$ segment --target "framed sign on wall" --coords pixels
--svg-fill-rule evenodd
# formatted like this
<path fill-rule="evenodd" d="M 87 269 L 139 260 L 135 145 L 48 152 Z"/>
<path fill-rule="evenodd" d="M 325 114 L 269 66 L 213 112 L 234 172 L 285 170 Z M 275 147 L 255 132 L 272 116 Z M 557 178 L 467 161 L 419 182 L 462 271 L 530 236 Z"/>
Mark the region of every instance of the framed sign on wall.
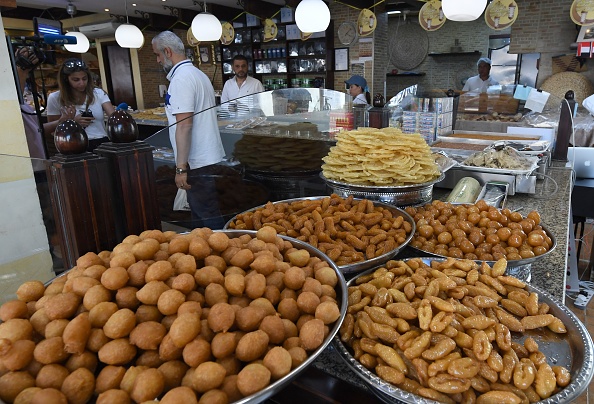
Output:
<path fill-rule="evenodd" d="M 334 71 L 349 71 L 349 48 L 336 48 L 334 51 Z"/>

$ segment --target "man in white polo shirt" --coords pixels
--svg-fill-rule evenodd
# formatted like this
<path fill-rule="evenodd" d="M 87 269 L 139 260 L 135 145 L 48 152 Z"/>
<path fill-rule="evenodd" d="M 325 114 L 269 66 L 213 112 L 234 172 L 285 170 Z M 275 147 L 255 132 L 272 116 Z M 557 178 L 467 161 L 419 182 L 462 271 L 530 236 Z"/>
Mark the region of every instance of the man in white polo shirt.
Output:
<path fill-rule="evenodd" d="M 249 95 L 264 91 L 262 83 L 258 80 L 252 77 L 248 76 L 248 61 L 246 57 L 242 55 L 236 55 L 232 61 L 232 68 L 235 74 L 233 78 L 227 80 L 223 88 L 221 98 L 221 108 L 222 112 L 227 112 L 233 115 L 247 115 L 259 106 L 257 101 Z"/>
<path fill-rule="evenodd" d="M 490 76 L 491 64 L 491 60 L 485 57 L 481 57 L 477 63 L 478 75 L 470 77 L 466 82 L 464 86 L 462 91 L 466 91 L 470 92 L 481 93 L 487 92 L 488 86 L 498 85 L 499 83 Z"/>

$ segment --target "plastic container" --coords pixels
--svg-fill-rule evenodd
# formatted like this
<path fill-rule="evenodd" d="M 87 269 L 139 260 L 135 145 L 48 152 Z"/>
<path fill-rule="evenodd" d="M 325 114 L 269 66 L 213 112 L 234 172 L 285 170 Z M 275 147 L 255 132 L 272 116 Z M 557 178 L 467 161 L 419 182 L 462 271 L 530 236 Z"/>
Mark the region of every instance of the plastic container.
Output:
<path fill-rule="evenodd" d="M 481 191 L 482 188 L 480 184 L 475 178 L 471 177 L 465 177 L 460 179 L 449 195 L 446 201 L 452 203 L 475 203 L 477 197 Z"/>

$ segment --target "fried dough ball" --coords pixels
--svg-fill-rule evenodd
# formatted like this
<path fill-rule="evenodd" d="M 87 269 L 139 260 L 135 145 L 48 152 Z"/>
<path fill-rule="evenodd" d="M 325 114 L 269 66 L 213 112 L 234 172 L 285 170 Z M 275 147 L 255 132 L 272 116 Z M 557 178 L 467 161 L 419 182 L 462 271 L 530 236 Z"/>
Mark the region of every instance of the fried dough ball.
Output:
<path fill-rule="evenodd" d="M 332 323 L 336 321 L 340 316 L 340 310 L 337 303 L 333 301 L 326 301 L 321 303 L 316 307 L 315 312 L 315 317 L 323 321 L 323 323 L 327 325 Z"/>
<path fill-rule="evenodd" d="M 152 281 L 165 281 L 172 276 L 176 274 L 171 263 L 167 261 L 157 261 L 149 266 L 145 275 L 145 281 L 148 283 Z"/>
<path fill-rule="evenodd" d="M 74 354 L 69 357 L 65 365 L 66 368 L 71 372 L 79 368 L 83 367 L 89 369 L 93 374 L 98 366 L 98 360 L 96 354 L 90 351 L 85 351 L 80 354 Z"/>
<path fill-rule="evenodd" d="M 129 309 L 125 308 L 119 310 L 110 316 L 110 317 L 103 327 L 104 332 L 107 337 L 114 339 L 122 338 L 128 336 L 133 329 L 136 325 L 136 318 L 134 313 Z"/>
<path fill-rule="evenodd" d="M 144 304 L 151 305 L 156 305 L 161 294 L 166 291 L 170 289 L 163 281 L 148 281 L 136 294 L 137 299 Z"/>
<path fill-rule="evenodd" d="M 194 313 L 186 313 L 178 316 L 174 321 L 169 331 L 169 334 L 174 345 L 179 348 L 182 348 L 200 334 L 201 328 L 201 322 L 199 317 Z"/>
<path fill-rule="evenodd" d="M 122 390 L 116 389 L 111 389 L 99 394 L 97 399 L 96 404 L 127 404 L 131 403 L 131 401 L 128 393 Z"/>
<path fill-rule="evenodd" d="M 259 326 L 262 320 L 266 316 L 266 312 L 261 308 L 252 306 L 248 306 L 238 310 L 235 316 L 237 325 L 240 330 L 248 332 L 251 331 L 256 330 Z"/>
<path fill-rule="evenodd" d="M 224 277 L 220 270 L 213 266 L 206 266 L 197 270 L 194 275 L 196 283 L 200 286 L 206 287 L 213 283 L 224 285 Z"/>
<path fill-rule="evenodd" d="M 144 350 L 156 350 L 167 332 L 166 328 L 161 324 L 155 321 L 147 321 L 139 324 L 130 332 L 130 343 Z"/>
<path fill-rule="evenodd" d="M 63 361 L 68 357 L 68 353 L 64 350 L 64 344 L 63 340 L 61 336 L 51 338 L 42 340 L 35 346 L 34 353 L 34 357 L 39 363 L 46 364 L 59 363 Z"/>
<path fill-rule="evenodd" d="M 293 322 L 297 321 L 301 313 L 298 305 L 296 300 L 292 298 L 284 298 L 279 302 L 278 307 L 278 311 L 282 318 L 288 319 Z"/>
<path fill-rule="evenodd" d="M 263 330 L 257 330 L 256 331 L 250 332 L 241 337 L 237 345 L 236 351 L 236 355 L 239 360 L 246 362 L 250 362 L 259 358 L 265 353 L 269 342 L 269 337 Z"/>
<path fill-rule="evenodd" d="M 104 363 L 111 365 L 122 365 L 131 361 L 136 354 L 136 347 L 130 343 L 127 338 L 120 338 L 108 342 L 102 346 L 98 353 L 99 360 Z"/>
<path fill-rule="evenodd" d="M 292 363 L 292 369 L 294 369 L 303 363 L 307 358 L 307 353 L 303 348 L 299 346 L 295 346 L 288 349 L 289 354 L 291 355 Z"/>
<path fill-rule="evenodd" d="M 102 274 L 101 279 L 101 284 L 106 288 L 110 290 L 115 291 L 125 286 L 129 279 L 129 274 L 126 268 L 122 267 L 112 266 Z"/>
<path fill-rule="evenodd" d="M 185 302 L 186 296 L 181 291 L 174 289 L 169 289 L 161 294 L 158 299 L 157 306 L 160 312 L 165 315 L 171 315 L 177 313 L 179 307 Z"/>
<path fill-rule="evenodd" d="M 229 274 L 226 273 L 224 280 L 224 286 L 228 293 L 233 296 L 242 296 L 244 292 L 246 286 L 245 281 L 245 277 L 241 274 L 237 273 L 233 273 Z"/>
<path fill-rule="evenodd" d="M 237 344 L 235 333 L 231 332 L 221 332 L 216 334 L 211 342 L 211 348 L 213 356 L 218 359 L 227 357 L 234 353 L 236 348 Z"/>
<path fill-rule="evenodd" d="M 36 386 L 43 388 L 54 388 L 60 390 L 64 380 L 70 373 L 66 367 L 58 364 L 50 364 L 42 367 L 39 371 L 36 377 Z"/>
<path fill-rule="evenodd" d="M 167 392 L 168 391 L 178 386 L 180 386 L 183 378 L 189 368 L 189 366 L 182 361 L 178 360 L 174 360 L 172 361 L 168 361 L 158 366 L 158 369 L 161 373 L 163 375 L 164 385 L 163 391 Z"/>
<path fill-rule="evenodd" d="M 83 298 L 83 305 L 86 310 L 90 310 L 98 304 L 103 302 L 107 302 L 111 301 L 112 297 L 112 292 L 105 287 L 101 284 L 92 287 L 86 292 Z"/>
<path fill-rule="evenodd" d="M 0 377 L 0 399 L 9 403 L 13 402 L 18 395 L 20 393 L 27 388 L 35 386 L 35 380 L 27 371 L 18 371 L 16 372 L 9 372 L 1 376 Z"/>
<path fill-rule="evenodd" d="M 61 388 L 62 393 L 67 397 L 69 403 L 74 404 L 84 404 L 92 397 L 95 386 L 95 378 L 92 372 L 85 368 L 79 368 L 71 373 L 65 378 Z"/>
<path fill-rule="evenodd" d="M 162 393 L 164 386 L 164 378 L 161 372 L 157 369 L 153 368 L 148 368 L 141 373 L 135 378 L 130 397 L 136 402 L 141 403 L 139 402 L 151 401 L 157 398 Z"/>
<path fill-rule="evenodd" d="M 39 387 L 31 387 L 24 389 L 15 399 L 14 404 L 30 404 L 32 399 L 36 392 L 43 390 Z"/>
<path fill-rule="evenodd" d="M 196 404 L 198 403 L 195 392 L 190 388 L 185 386 L 181 386 L 173 389 L 167 392 L 160 401 L 161 404 L 178 404 L 182 403 L 186 404 Z"/>
<path fill-rule="evenodd" d="M 255 272 L 251 272 L 250 274 L 245 277 L 245 293 L 248 297 L 252 299 L 256 299 L 260 297 L 264 294 L 266 286 L 266 279 L 264 275 Z"/>
<path fill-rule="evenodd" d="M 200 397 L 199 404 L 228 404 L 229 402 L 228 398 L 225 392 L 221 390 L 217 389 L 212 389 L 205 393 Z"/>
<path fill-rule="evenodd" d="M 118 307 L 116 303 L 112 302 L 101 302 L 94 306 L 89 312 L 89 320 L 91 323 L 92 327 L 98 328 L 102 328 L 109 319 L 114 313 L 118 311 Z"/>
<path fill-rule="evenodd" d="M 28 366 L 33 359 L 33 354 L 35 347 L 35 343 L 30 340 L 19 340 L 12 342 L 8 339 L 0 339 L 0 362 L 8 371 L 15 371 L 23 369 Z"/>
<path fill-rule="evenodd" d="M 208 324 L 211 330 L 215 332 L 227 332 L 233 325 L 235 321 L 235 310 L 232 306 L 227 303 L 217 303 L 211 307 L 208 314 Z"/>
<path fill-rule="evenodd" d="M 48 388 L 37 391 L 31 398 L 31 404 L 67 404 L 68 400 L 65 394 L 57 389 L 52 388 Z"/>
<path fill-rule="evenodd" d="M 216 283 L 212 283 L 207 286 L 206 287 L 204 295 L 206 304 L 209 306 L 213 306 L 217 303 L 224 302 L 224 303 L 228 302 L 228 294 L 224 287 L 220 284 Z"/>
<path fill-rule="evenodd" d="M 319 347 L 322 343 L 324 339 L 324 324 L 322 320 L 318 319 L 313 319 L 306 322 L 300 327 L 299 332 L 299 338 L 301 339 L 302 345 L 305 350 L 313 350 Z"/>
<path fill-rule="evenodd" d="M 51 296 L 44 305 L 45 312 L 48 318 L 51 320 L 66 318 L 71 318 L 77 311 L 82 299 L 78 295 L 73 292 L 67 292 Z"/>
<path fill-rule="evenodd" d="M 183 359 L 186 364 L 193 368 L 211 359 L 212 357 L 211 344 L 207 341 L 203 339 L 199 338 L 192 341 L 185 346 L 183 350 Z"/>
<path fill-rule="evenodd" d="M 199 392 L 203 393 L 209 390 L 217 388 L 222 384 L 226 374 L 224 367 L 218 363 L 209 361 L 210 362 L 204 362 L 197 366 L 195 371 L 193 374 L 192 384 L 194 389 Z"/>
<path fill-rule="evenodd" d="M 91 323 L 89 319 L 89 312 L 85 312 L 80 314 L 68 323 L 65 328 L 62 336 L 64 343 L 64 348 L 66 352 L 73 354 L 79 354 L 84 353 L 91 330 Z"/>
<path fill-rule="evenodd" d="M 245 396 L 250 395 L 265 388 L 270 382 L 271 374 L 270 370 L 261 364 L 253 363 L 246 366 L 239 372 L 237 380 L 237 386 L 240 392 Z"/>
<path fill-rule="evenodd" d="M 285 327 L 282 319 L 277 315 L 270 315 L 265 317 L 264 317 L 259 327 L 259 329 L 263 331 L 267 334 L 269 338 L 269 342 L 273 344 L 280 344 L 284 341 L 285 337 Z"/>
<path fill-rule="evenodd" d="M 287 375 L 291 371 L 292 363 L 292 359 L 290 354 L 287 350 L 279 346 L 277 346 L 268 351 L 263 360 L 263 365 L 267 367 L 270 370 L 272 379 L 277 380 Z"/>
<path fill-rule="evenodd" d="M 111 389 L 118 389 L 125 374 L 127 370 L 122 366 L 118 366 L 108 365 L 103 368 L 98 375 L 96 379 L 95 388 L 95 393 L 99 394 Z"/>
<path fill-rule="evenodd" d="M 295 266 L 292 266 L 285 272 L 284 281 L 286 287 L 294 290 L 298 290 L 302 288 L 302 287 L 305 282 L 305 275 L 304 271 L 300 268 Z"/>
<path fill-rule="evenodd" d="M 28 318 L 28 310 L 27 303 L 21 300 L 11 300 L 6 302 L 0 306 L 0 321 L 4 322 L 14 318 L 19 318 L 24 319 Z"/>

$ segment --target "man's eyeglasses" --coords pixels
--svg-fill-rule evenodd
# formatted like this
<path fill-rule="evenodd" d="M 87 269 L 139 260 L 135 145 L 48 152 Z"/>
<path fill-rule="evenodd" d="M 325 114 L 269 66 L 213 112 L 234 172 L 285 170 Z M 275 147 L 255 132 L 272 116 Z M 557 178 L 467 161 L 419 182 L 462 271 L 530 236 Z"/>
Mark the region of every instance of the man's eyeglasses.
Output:
<path fill-rule="evenodd" d="M 64 68 L 69 70 L 86 69 L 87 69 L 87 65 L 81 60 L 71 60 L 64 62 Z"/>

